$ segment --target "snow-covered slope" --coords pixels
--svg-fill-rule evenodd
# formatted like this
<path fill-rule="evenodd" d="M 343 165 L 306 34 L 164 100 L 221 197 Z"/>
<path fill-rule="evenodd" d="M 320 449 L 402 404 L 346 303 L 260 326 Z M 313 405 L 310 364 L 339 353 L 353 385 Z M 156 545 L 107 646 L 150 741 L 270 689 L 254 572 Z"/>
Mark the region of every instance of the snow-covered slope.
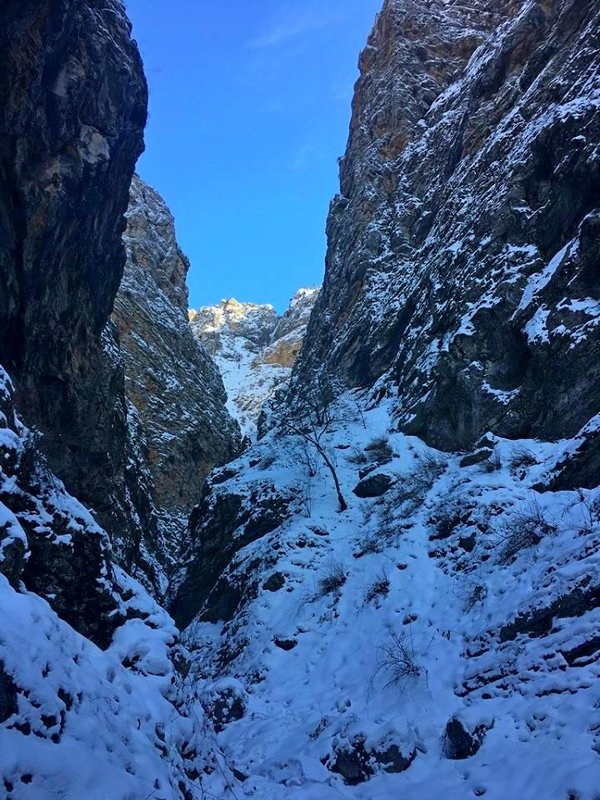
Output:
<path fill-rule="evenodd" d="M 235 710 L 221 718 L 218 740 L 240 774 L 237 797 L 370 800 L 463 800 L 475 796 L 495 800 L 597 800 L 600 785 L 600 437 L 598 265 L 600 6 L 591 0 L 427 0 L 385 0 L 360 62 L 348 147 L 340 166 L 340 192 L 329 209 L 326 274 L 287 393 L 271 404 L 268 433 L 239 459 L 212 474 L 190 522 L 185 558 L 172 607 L 195 658 L 193 673 L 205 693 L 226 684 Z"/>
<path fill-rule="evenodd" d="M 212 355 L 220 370 L 228 397 L 228 410 L 239 422 L 243 433 L 251 439 L 256 438 L 256 427 L 262 406 L 289 378 L 292 367 L 301 349 L 310 314 L 318 295 L 318 289 L 300 289 L 293 297 L 288 308 L 282 316 L 278 316 L 273 306 L 266 304 L 240 303 L 234 299 L 224 300 L 219 305 L 204 307 L 196 311 L 190 311 L 190 323 L 193 334 Z"/>
<path fill-rule="evenodd" d="M 350 799 L 463 800 L 470 797 L 560 800 L 597 798 L 600 776 L 600 490 L 546 492 L 556 466 L 569 452 L 569 442 L 510 441 L 490 436 L 474 454 L 450 455 L 428 448 L 421 440 L 395 432 L 390 403 L 361 414 L 359 397 L 346 396 L 327 414 L 333 424 L 322 429 L 321 444 L 335 465 L 348 509 L 340 513 L 331 476 L 322 457 L 298 435 L 269 434 L 246 454 L 213 476 L 196 522 L 188 580 L 201 613 L 185 632 L 186 645 L 195 653 L 192 674 L 204 693 L 226 684 L 237 701 L 235 712 L 224 716 L 218 739 L 231 765 L 248 778 L 235 787 L 236 796 L 304 800 Z M 226 548 L 226 569 L 214 559 Z M 202 580 L 212 573 L 201 599 Z"/>
<path fill-rule="evenodd" d="M 153 514 L 146 443 L 163 462 L 163 499 L 190 483 L 167 468 L 198 421 L 223 433 L 222 392 L 176 427 L 180 364 L 176 343 L 162 356 L 160 326 L 120 332 L 144 352 L 140 415 L 125 401 L 121 351 L 108 319 L 121 266 L 121 213 L 145 114 L 145 89 L 120 0 L 23 0 L 0 9 L 0 83 L 6 102 L 0 112 L 9 132 L 0 172 L 0 259 L 6 328 L 1 355 L 17 379 L 17 393 L 0 367 L 0 788 L 8 800 L 335 800 L 507 800 L 598 800 L 600 785 L 600 433 L 598 322 L 598 119 L 600 6 L 594 0 L 386 0 L 361 61 L 348 151 L 341 165 L 341 193 L 331 206 L 326 281 L 312 313 L 315 292 L 301 292 L 281 320 L 271 308 L 229 302 L 198 312 L 191 325 L 221 363 L 232 406 L 252 432 L 261 402 L 286 381 L 310 320 L 289 393 L 276 391 L 263 437 L 236 460 L 210 473 L 190 518 L 179 569 L 171 588 L 173 621 L 114 560 L 152 565 L 143 535 L 143 513 Z M 187 332 L 181 259 L 168 218 L 150 191 L 137 209 L 157 223 L 158 241 L 131 211 L 129 261 L 158 253 L 157 273 L 133 272 L 122 288 L 148 322 Z M 113 526 L 110 536 L 64 487 L 39 454 L 44 447 Z M 21 407 L 44 425 L 45 437 L 28 430 L 17 413 Z M 135 395 L 135 366 L 128 372 L 130 397 Z M 83 111 L 98 127 L 79 124 Z"/>
<path fill-rule="evenodd" d="M 168 614 L 156 604 L 143 587 L 114 564 L 109 539 L 86 508 L 68 494 L 37 453 L 38 439 L 17 419 L 12 402 L 12 386 L 5 372 L 0 368 L 0 795 L 7 800 L 108 800 L 201 798 L 205 789 L 221 797 L 227 778 L 196 692 L 187 677 L 189 654 L 177 642 L 178 632 Z"/>

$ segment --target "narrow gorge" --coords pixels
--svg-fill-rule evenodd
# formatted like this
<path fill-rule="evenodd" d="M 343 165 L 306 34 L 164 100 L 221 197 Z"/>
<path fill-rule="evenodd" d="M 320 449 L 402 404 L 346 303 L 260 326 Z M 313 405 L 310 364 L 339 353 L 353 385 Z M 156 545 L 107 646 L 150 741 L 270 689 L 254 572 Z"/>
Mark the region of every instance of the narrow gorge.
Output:
<path fill-rule="evenodd" d="M 228 299 L 190 311 L 186 279 L 191 265 L 176 238 L 176 222 L 159 193 L 134 172 L 144 144 L 148 94 L 144 68 L 122 0 L 8 0 L 0 6 L 0 646 L 0 796 L 10 800 L 281 800 L 465 800 L 474 796 L 494 800 L 598 800 L 600 778 L 600 2 L 590 0 L 384 0 L 361 56 L 338 192 L 329 207 L 324 285 L 297 291 L 283 315 L 270 306 Z"/>

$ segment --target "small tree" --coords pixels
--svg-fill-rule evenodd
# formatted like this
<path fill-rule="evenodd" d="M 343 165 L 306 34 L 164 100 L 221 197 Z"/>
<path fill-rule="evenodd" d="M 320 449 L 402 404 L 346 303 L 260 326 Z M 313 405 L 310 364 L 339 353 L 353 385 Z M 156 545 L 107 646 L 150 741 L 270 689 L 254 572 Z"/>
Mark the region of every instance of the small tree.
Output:
<path fill-rule="evenodd" d="M 288 434 L 298 436 L 305 443 L 315 450 L 327 468 L 332 477 L 336 492 L 340 512 L 345 511 L 348 507 L 342 491 L 334 460 L 325 443 L 326 436 L 332 432 L 336 423 L 340 422 L 335 415 L 335 393 L 330 379 L 326 376 L 321 375 L 316 384 L 302 399 L 301 404 L 297 402 L 295 408 L 289 410 L 282 422 L 282 430 Z"/>

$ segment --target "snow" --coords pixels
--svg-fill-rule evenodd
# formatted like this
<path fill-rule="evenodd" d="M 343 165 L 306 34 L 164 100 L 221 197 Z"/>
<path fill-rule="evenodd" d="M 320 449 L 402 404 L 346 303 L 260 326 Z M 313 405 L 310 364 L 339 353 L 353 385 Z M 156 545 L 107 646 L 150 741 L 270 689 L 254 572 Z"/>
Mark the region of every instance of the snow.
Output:
<path fill-rule="evenodd" d="M 541 292 L 546 287 L 564 260 L 568 255 L 572 247 L 576 245 L 577 239 L 573 239 L 558 251 L 542 271 L 531 276 L 525 288 L 519 305 L 515 314 L 524 309 L 528 308 L 535 296 Z"/>
<path fill-rule="evenodd" d="M 147 593 L 143 587 L 110 561 L 107 534 L 97 525 L 89 511 L 70 495 L 38 458 L 24 485 L 18 463 L 32 434 L 12 414 L 10 383 L 0 370 L 0 400 L 3 422 L 12 426 L 0 429 L 0 452 L 9 457 L 0 462 L 0 596 L 0 791 L 9 800 L 80 800 L 81 796 L 95 800 L 180 800 L 184 788 L 191 800 L 223 795 L 228 776 L 196 692 L 184 678 L 188 654 L 178 643 L 178 632 L 171 618 Z M 114 612 L 102 611 L 107 630 L 114 620 L 115 634 L 105 651 L 70 627 L 51 607 L 60 589 L 60 581 L 42 597 L 25 589 L 28 580 L 18 568 L 19 558 L 29 558 L 30 537 L 41 537 L 45 546 L 72 547 L 77 533 L 79 546 L 85 536 L 100 537 L 101 558 L 95 575 L 90 576 L 114 602 Z M 2 573 L 8 564 L 13 586 Z M 4 504 L 14 502 L 15 514 Z"/>
<path fill-rule="evenodd" d="M 256 439 L 256 421 L 261 407 L 270 398 L 277 387 L 289 379 L 291 369 L 277 365 L 260 363 L 255 351 L 250 350 L 244 341 L 234 340 L 223 355 L 213 356 L 222 377 L 227 397 L 227 410 L 238 421 L 242 434 L 252 439 Z"/>
<path fill-rule="evenodd" d="M 0 563 L 7 557 L 8 550 L 17 542 L 21 542 L 26 552 L 28 548 L 27 537 L 15 515 L 0 501 L 0 531 L 2 531 L 2 537 L 0 540 Z"/>
<path fill-rule="evenodd" d="M 461 469 L 460 457 L 434 452 L 417 439 L 393 432 L 390 412 L 385 405 L 352 417 L 348 397 L 339 418 L 345 420 L 328 439 L 349 509 L 339 514 L 332 484 L 322 466 L 311 480 L 299 462 L 292 438 L 266 437 L 235 465 L 239 475 L 216 489 L 243 494 L 258 481 L 271 480 L 284 492 L 297 494 L 295 513 L 278 530 L 244 548 L 233 561 L 242 575 L 246 564 L 253 562 L 258 590 L 245 599 L 232 622 L 220 626 L 196 620 L 183 635 L 195 659 L 194 674 L 201 691 L 211 691 L 210 673 L 241 683 L 247 708 L 242 719 L 227 724 L 217 739 L 228 761 L 249 778 L 235 787 L 237 797 L 326 799 L 331 798 L 446 798 L 453 800 L 482 795 L 497 800 L 513 795 L 528 800 L 574 797 L 593 800 L 600 782 L 599 732 L 600 672 L 597 655 L 570 667 L 563 655 L 596 635 L 600 612 L 591 606 L 579 616 L 556 614 L 554 626 L 542 636 L 501 633 L 532 610 L 549 606 L 600 574 L 599 491 L 543 493 L 533 488 L 569 445 L 565 442 L 507 441 L 494 437 L 494 460 Z M 397 744 L 404 753 L 416 750 L 415 760 L 404 773 L 389 774 L 379 768 L 368 782 L 349 787 L 322 762 L 358 738 L 369 748 Z M 397 480 L 382 498 L 358 499 L 352 493 L 369 444 L 383 436 L 393 450 L 392 460 L 375 468 Z M 479 753 L 457 762 L 444 757 L 443 732 L 452 717 L 489 728 Z M 415 676 L 395 678 L 387 653 L 396 640 L 403 641 L 415 665 Z M 511 541 L 523 528 L 548 525 L 540 541 L 523 543 L 512 553 Z M 456 528 L 445 538 L 435 538 L 436 518 L 458 514 Z M 285 587 L 273 593 L 261 586 L 275 570 L 285 576 Z M 217 666 L 224 647 L 238 654 L 227 666 Z M 337 588 L 325 590 L 326 578 L 337 571 L 343 576 Z M 275 639 L 295 643 L 289 651 L 278 647 Z M 471 536 L 475 542 L 472 553 L 465 548 Z M 248 466 L 263 454 L 262 466 Z"/>
<path fill-rule="evenodd" d="M 311 312 L 319 292 L 319 288 L 302 288 L 295 293 L 285 313 L 279 317 L 271 304 L 241 303 L 234 299 L 223 300 L 219 305 L 189 311 L 191 329 L 197 339 L 209 350 L 220 372 L 227 395 L 227 410 L 238 421 L 242 433 L 250 440 L 256 440 L 258 419 L 263 406 L 281 386 L 285 385 L 290 378 L 293 359 L 292 353 L 300 349 Z"/>
<path fill-rule="evenodd" d="M 547 324 L 548 317 L 550 312 L 545 306 L 540 306 L 535 312 L 532 318 L 525 325 L 525 332 L 529 341 L 541 343 L 549 341 L 549 334 Z"/>
<path fill-rule="evenodd" d="M 131 800 L 148 797 L 177 798 L 176 776 L 181 766 L 179 753 L 194 727 L 190 720 L 180 716 L 168 698 L 174 669 L 166 656 L 168 631 L 175 632 L 162 611 L 161 630 L 153 630 L 140 620 L 131 620 L 120 629 L 113 644 L 105 653 L 76 633 L 56 616 L 45 602 L 35 595 L 16 593 L 0 575 L 0 605 L 3 610 L 1 631 L 0 662 L 19 688 L 17 713 L 12 715 L 0 729 L 0 775 L 12 798 L 92 798 L 96 800 Z M 145 650 L 153 652 L 156 660 L 152 664 L 146 655 L 134 672 L 122 666 L 125 658 L 136 661 L 142 641 Z M 164 736 L 173 759 L 164 759 L 156 745 L 157 726 L 164 726 Z M 35 735 L 24 735 L 26 726 Z"/>

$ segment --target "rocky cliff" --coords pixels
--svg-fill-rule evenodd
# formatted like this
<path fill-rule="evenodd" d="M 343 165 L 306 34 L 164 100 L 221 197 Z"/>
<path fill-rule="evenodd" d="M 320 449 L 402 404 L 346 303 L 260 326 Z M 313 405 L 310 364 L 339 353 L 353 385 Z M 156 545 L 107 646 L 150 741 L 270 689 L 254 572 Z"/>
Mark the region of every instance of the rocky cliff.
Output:
<path fill-rule="evenodd" d="M 228 772 L 211 743 L 202 704 L 184 680 L 190 656 L 178 642 L 178 633 L 167 613 L 146 593 L 145 589 L 115 564 L 110 540 L 85 507 L 68 494 L 39 454 L 39 438 L 25 427 L 14 410 L 12 382 L 0 368 L 0 785 L 6 798 L 54 799 L 59 797 L 77 800 L 83 792 L 91 797 L 145 797 L 155 794 L 169 800 L 193 797 L 201 773 L 205 789 L 220 794 Z"/>
<path fill-rule="evenodd" d="M 194 339 L 188 324 L 188 293 L 186 283 L 189 262 L 177 244 L 173 218 L 161 197 L 135 176 L 131 188 L 125 235 L 127 258 L 123 279 L 116 298 L 112 319 L 116 323 L 125 373 L 125 394 L 137 412 L 141 430 L 133 430 L 132 439 L 143 442 L 150 478 L 149 490 L 155 514 L 149 525 L 145 545 L 159 562 L 171 564 L 192 507 L 197 502 L 205 476 L 215 466 L 230 460 L 239 452 L 240 438 L 237 427 L 225 409 L 226 396 L 217 367 L 201 345 Z"/>
<path fill-rule="evenodd" d="M 347 386 L 369 388 L 373 398 L 393 397 L 398 427 L 445 449 L 469 448 L 487 429 L 509 437 L 532 436 L 555 439 L 576 434 L 598 410 L 598 201 L 600 176 L 598 94 L 598 4 L 590 0 L 487 2 L 423 2 L 387 0 L 360 59 L 361 76 L 356 87 L 348 148 L 340 166 L 340 193 L 332 203 L 327 227 L 329 241 L 326 276 L 295 377 L 299 389 L 321 368 L 342 377 Z"/>
<path fill-rule="evenodd" d="M 0 317 L 4 327 L 0 374 L 0 786 L 10 800 L 263 798 L 267 800 L 357 800 L 361 798 L 595 800 L 600 772 L 600 486 L 600 411 L 594 384 L 598 371 L 598 127 L 600 7 L 590 0 L 386 0 L 361 59 L 347 154 L 341 164 L 341 193 L 331 205 L 326 283 L 315 305 L 288 394 L 279 391 L 268 432 L 236 459 L 209 474 L 187 529 L 171 605 L 184 633 L 121 565 L 128 564 L 157 589 L 170 538 L 194 492 L 214 448 L 226 459 L 232 430 L 215 370 L 186 327 L 185 259 L 177 246 L 171 217 L 154 191 L 134 180 L 127 221 L 125 278 L 109 319 L 123 264 L 123 215 L 145 112 L 145 84 L 121 4 L 115 0 L 8 3 L 0 8 Z M 290 370 L 313 297 L 303 292 L 282 319 L 265 307 L 228 303 L 197 315 L 193 324 L 218 358 Z M 72 486 L 95 508 L 95 516 L 66 490 Z"/>
<path fill-rule="evenodd" d="M 115 535 L 115 540 L 129 564 L 151 509 L 137 479 L 139 460 L 128 440 L 128 412 L 123 393 L 123 373 L 116 350 L 113 328 L 107 325 L 124 267 L 125 253 L 121 238 L 131 176 L 143 144 L 147 94 L 142 67 L 121 3 L 74 0 L 39 2 L 4 2 L 1 12 L 0 49 L 0 261 L 0 321 L 3 331 L 0 360 L 14 380 L 18 409 L 28 424 L 45 433 L 40 442 L 53 468 L 76 495 L 96 510 L 99 518 Z"/>
<path fill-rule="evenodd" d="M 171 619 L 114 560 L 135 564 L 153 509 L 140 420 L 125 397 L 123 365 L 116 330 L 109 318 L 126 259 L 122 238 L 133 166 L 141 151 L 146 112 L 146 83 L 122 4 L 116 0 L 58 0 L 9 2 L 0 6 L 0 363 L 0 388 L 0 790 L 6 798 L 161 797 L 173 800 L 191 797 L 200 773 L 208 790 L 217 771 L 213 794 L 223 794 L 227 771 L 206 737 L 203 707 L 185 684 L 186 658 Z M 57 473 L 110 527 L 110 536 L 52 472 L 43 453 Z"/>
<path fill-rule="evenodd" d="M 243 432 L 251 439 L 256 438 L 256 428 L 262 407 L 289 379 L 292 368 L 300 352 L 310 316 L 318 295 L 318 289 L 301 289 L 296 292 L 284 314 L 279 316 L 271 305 L 263 304 L 241 303 L 233 299 L 225 300 L 216 306 L 208 306 L 190 312 L 190 323 L 193 334 L 210 352 L 218 366 L 226 387 L 229 410 L 239 422 Z"/>

